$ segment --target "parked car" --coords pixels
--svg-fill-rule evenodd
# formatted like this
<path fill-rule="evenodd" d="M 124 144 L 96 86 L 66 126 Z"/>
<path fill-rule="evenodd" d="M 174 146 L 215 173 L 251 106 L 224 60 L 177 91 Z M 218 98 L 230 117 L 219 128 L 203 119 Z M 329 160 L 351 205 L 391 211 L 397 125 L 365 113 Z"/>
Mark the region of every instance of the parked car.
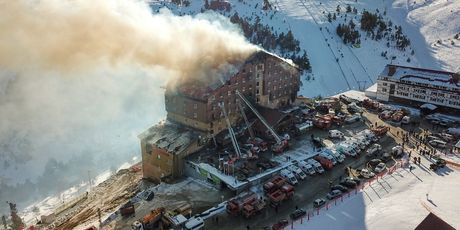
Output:
<path fill-rule="evenodd" d="M 344 181 L 340 182 L 340 185 L 342 185 L 348 188 L 353 189 L 357 187 L 357 183 L 352 180 L 342 180 Z"/>
<path fill-rule="evenodd" d="M 400 145 L 395 146 L 393 147 L 391 152 L 392 156 L 397 157 L 395 158 L 399 158 L 403 156 L 404 152 L 404 150 L 402 146 Z"/>
<path fill-rule="evenodd" d="M 296 220 L 302 217 L 303 216 L 305 216 L 307 212 L 305 210 L 301 209 L 299 209 L 295 210 L 292 214 L 291 212 L 290 216 L 292 220 Z"/>
<path fill-rule="evenodd" d="M 343 194 L 342 193 L 340 190 L 333 190 L 327 194 L 326 197 L 327 199 L 331 200 Z"/>
<path fill-rule="evenodd" d="M 282 169 L 280 172 L 280 175 L 285 178 L 288 183 L 292 185 L 294 185 L 298 184 L 298 181 L 293 173 L 286 169 Z"/>
<path fill-rule="evenodd" d="M 361 182 L 362 181 L 358 178 L 354 177 L 345 177 L 344 180 L 354 181 L 358 186 Z"/>
<path fill-rule="evenodd" d="M 155 196 L 154 191 L 149 191 L 145 199 L 148 201 L 151 201 L 154 197 Z"/>
<path fill-rule="evenodd" d="M 382 162 L 383 163 L 379 163 L 374 169 L 375 174 L 376 173 L 380 173 L 384 171 L 386 168 L 386 164 Z"/>
<path fill-rule="evenodd" d="M 293 173 L 298 179 L 302 180 L 306 178 L 306 175 L 301 169 L 294 165 L 291 165 L 286 168 Z"/>
<path fill-rule="evenodd" d="M 363 169 L 360 171 L 360 175 L 364 178 L 369 179 L 369 178 L 373 178 L 375 175 L 374 173 L 367 169 Z"/>
<path fill-rule="evenodd" d="M 317 173 L 321 174 L 324 173 L 324 169 L 319 162 L 313 159 L 308 159 L 307 163 L 311 164 Z"/>
<path fill-rule="evenodd" d="M 298 164 L 298 165 L 302 171 L 303 170 L 306 174 L 310 175 L 314 175 L 315 174 L 315 170 L 312 165 L 307 163 L 308 162 L 300 161 Z"/>
<path fill-rule="evenodd" d="M 319 198 L 319 199 L 314 200 L 313 205 L 313 207 L 318 208 L 324 205 L 326 202 L 323 198 Z"/>
<path fill-rule="evenodd" d="M 322 153 L 321 151 L 319 155 L 323 157 L 328 159 L 328 160 L 332 162 L 333 165 L 336 165 L 337 164 L 337 160 L 331 155 L 327 152 L 323 151 Z"/>
<path fill-rule="evenodd" d="M 289 225 L 289 223 L 287 219 L 283 219 L 281 220 L 280 220 L 276 223 L 272 225 L 272 230 L 276 230 L 285 229 L 285 227 Z"/>
<path fill-rule="evenodd" d="M 381 145 L 377 144 L 375 144 L 371 146 L 367 151 L 367 156 L 374 156 L 378 154 L 381 150 L 382 149 Z"/>
<path fill-rule="evenodd" d="M 339 191 L 343 192 L 343 193 L 348 191 L 348 188 L 342 185 L 338 184 L 335 184 L 337 185 L 333 185 L 331 188 L 331 192 L 333 190 L 339 190 Z"/>
<path fill-rule="evenodd" d="M 437 157 L 433 158 L 435 159 L 435 163 L 438 167 L 442 167 L 441 168 L 446 166 L 446 161 L 444 159 Z"/>
<path fill-rule="evenodd" d="M 368 162 L 368 165 L 374 167 L 383 162 L 381 161 L 383 160 L 379 159 L 376 158 L 371 160 Z"/>
<path fill-rule="evenodd" d="M 351 124 L 349 123 L 353 123 L 361 120 L 362 119 L 360 115 L 359 114 L 355 114 L 345 119 L 345 122 Z"/>
<path fill-rule="evenodd" d="M 345 159 L 345 155 L 342 154 L 337 152 L 338 151 L 332 150 L 328 153 L 331 155 L 335 158 L 337 162 L 342 163 Z"/>

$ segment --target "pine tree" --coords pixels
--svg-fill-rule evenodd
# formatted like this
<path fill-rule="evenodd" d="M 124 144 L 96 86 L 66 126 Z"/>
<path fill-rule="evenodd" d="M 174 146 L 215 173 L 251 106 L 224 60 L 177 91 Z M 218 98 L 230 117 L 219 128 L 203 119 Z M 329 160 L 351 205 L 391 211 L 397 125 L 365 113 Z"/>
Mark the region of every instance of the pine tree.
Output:
<path fill-rule="evenodd" d="M 209 9 L 209 4 L 208 0 L 205 0 L 205 6 L 204 4 L 205 9 Z"/>
<path fill-rule="evenodd" d="M 341 11 L 340 5 L 337 5 L 336 11 L 339 15 L 340 13 L 340 9 Z"/>
<path fill-rule="evenodd" d="M 346 10 L 347 13 L 350 13 L 352 10 L 351 6 L 349 5 L 347 5 Z"/>
<path fill-rule="evenodd" d="M 332 18 L 331 14 L 329 13 L 328 12 L 327 19 L 328 17 L 328 22 L 331 22 L 332 21 L 331 17 Z"/>

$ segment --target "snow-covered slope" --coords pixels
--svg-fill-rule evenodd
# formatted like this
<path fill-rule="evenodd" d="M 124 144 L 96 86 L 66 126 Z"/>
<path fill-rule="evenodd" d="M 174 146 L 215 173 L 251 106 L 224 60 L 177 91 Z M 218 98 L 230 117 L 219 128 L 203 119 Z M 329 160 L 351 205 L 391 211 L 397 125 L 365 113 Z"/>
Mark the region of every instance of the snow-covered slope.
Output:
<path fill-rule="evenodd" d="M 219 13 L 229 17 L 236 12 L 241 16 L 253 19 L 257 16 L 261 19 L 261 23 L 273 27 L 273 31 L 279 33 L 291 30 L 296 38 L 300 41 L 300 47 L 307 51 L 312 67 L 312 72 L 302 76 L 303 85 L 299 94 L 306 96 L 322 96 L 333 95 L 350 89 L 361 90 L 372 85 L 385 65 L 389 63 L 456 71 L 460 63 L 458 56 L 460 52 L 460 41 L 453 38 L 456 33 L 460 32 L 459 1 L 431 1 L 421 0 L 411 1 L 399 0 L 395 1 L 351 0 L 270 0 L 273 9 L 266 11 L 262 10 L 263 1 L 242 1 L 232 0 L 232 11 Z M 386 21 L 392 21 L 394 25 L 401 26 L 403 33 L 410 39 L 411 44 L 404 52 L 392 47 L 387 47 L 385 38 L 379 41 L 372 40 L 361 31 L 361 44 L 359 48 L 349 45 L 345 45 L 336 33 L 336 25 L 345 23 L 352 19 L 358 26 L 363 9 L 374 13 L 378 10 Z M 166 1 L 151 1 L 153 10 L 166 7 L 178 14 L 195 14 L 201 12 L 204 7 L 204 1 L 192 1 L 190 6 L 179 7 Z M 327 17 L 328 13 L 336 13 L 337 5 L 342 9 L 336 20 L 329 23 Z M 347 5 L 358 10 L 358 14 L 344 13 Z M 382 57 L 380 53 L 387 51 L 387 57 L 394 57 L 394 59 Z M 441 40 L 441 44 L 437 44 L 437 40 Z M 415 54 L 410 54 L 413 49 Z"/>
<path fill-rule="evenodd" d="M 413 41 L 418 43 L 418 53 L 425 56 L 420 59 L 422 65 L 430 67 L 436 67 L 456 72 L 460 70 L 460 39 L 454 39 L 455 34 L 460 34 L 460 1 L 452 0 L 445 0 L 441 1 L 431 0 L 418 0 L 412 1 L 398 0 L 391 4 L 391 1 L 387 1 L 386 6 L 391 9 L 390 14 L 401 22 L 406 24 L 406 27 L 413 32 L 412 37 L 414 37 Z"/>
<path fill-rule="evenodd" d="M 329 210 L 321 210 L 320 215 L 316 215 L 308 221 L 304 220 L 302 225 L 299 221 L 294 225 L 294 229 L 298 230 L 307 229 L 332 229 L 336 230 L 345 229 L 356 229 L 354 230 L 369 229 L 375 230 L 384 229 L 413 229 L 427 216 L 430 211 L 457 229 L 460 227 L 460 223 L 458 216 L 460 202 L 458 201 L 456 188 L 460 185 L 460 170 L 453 168 L 445 168 L 440 170 L 436 173 L 426 167 L 430 164 L 424 158 L 421 166 L 415 166 L 411 173 L 407 168 L 403 169 L 399 169 L 391 175 L 387 175 L 378 182 L 374 181 L 371 186 L 367 186 L 364 190 L 356 195 L 353 193 L 349 199 L 346 195 L 342 204 L 339 198 L 336 206 L 332 201 Z"/>

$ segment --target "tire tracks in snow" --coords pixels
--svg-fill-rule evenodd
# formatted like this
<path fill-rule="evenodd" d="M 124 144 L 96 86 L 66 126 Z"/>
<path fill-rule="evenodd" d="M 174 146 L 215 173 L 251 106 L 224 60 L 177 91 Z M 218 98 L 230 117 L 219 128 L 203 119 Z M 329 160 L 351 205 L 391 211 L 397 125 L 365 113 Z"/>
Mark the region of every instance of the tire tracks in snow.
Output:
<path fill-rule="evenodd" d="M 308 8 L 302 0 L 299 0 L 298 3 L 300 3 L 303 8 L 305 8 L 308 13 L 312 18 L 314 22 L 320 31 L 320 32 L 322 36 L 325 40 L 327 39 L 319 24 L 313 15 L 309 10 Z M 348 90 L 351 90 L 352 88 L 344 72 L 343 68 L 340 63 L 341 62 L 337 62 L 339 68 L 343 78 L 345 81 L 348 87 Z M 279 11 L 281 9 L 279 0 L 273 0 L 269 2 L 275 3 Z M 329 44 L 328 46 L 327 46 L 333 56 L 334 56 L 335 60 L 339 60 L 337 56 L 335 54 Z M 290 25 L 288 21 L 289 27 Z"/>
<path fill-rule="evenodd" d="M 325 3 L 319 2 L 322 3 L 318 5 L 313 2 L 312 1 L 312 5 L 316 8 L 319 13 L 320 11 L 320 17 L 324 17 L 324 19 L 322 22 L 326 23 L 325 24 L 326 29 L 328 23 L 334 27 L 336 26 L 333 19 L 330 23 L 329 22 L 326 15 L 322 14 L 322 12 L 325 12 L 326 14 L 330 13 L 331 15 L 335 12 L 331 12 L 324 4 Z M 361 61 L 355 53 L 352 48 L 346 44 L 345 45 L 346 49 L 348 50 L 352 57 L 361 68 L 363 72 L 369 81 L 372 86 L 374 82 Z M 343 41 L 339 39 L 337 42 L 337 38 L 335 34 L 329 30 L 328 31 L 334 41 L 336 41 L 337 49 L 338 50 L 342 50 L 342 45 L 339 49 L 338 45 L 339 43 L 343 43 Z M 363 81 L 358 81 L 356 77 L 352 68 L 348 67 L 355 80 L 358 85 L 358 87 L 361 85 L 358 83 Z M 341 4 L 338 5 L 344 4 L 341 1 L 337 1 Z M 333 30 L 331 31 L 336 31 L 334 30 L 336 29 L 332 28 Z M 351 4 L 345 4 L 346 5 L 350 5 L 351 7 Z M 329 3 L 328 6 L 330 6 Z"/>

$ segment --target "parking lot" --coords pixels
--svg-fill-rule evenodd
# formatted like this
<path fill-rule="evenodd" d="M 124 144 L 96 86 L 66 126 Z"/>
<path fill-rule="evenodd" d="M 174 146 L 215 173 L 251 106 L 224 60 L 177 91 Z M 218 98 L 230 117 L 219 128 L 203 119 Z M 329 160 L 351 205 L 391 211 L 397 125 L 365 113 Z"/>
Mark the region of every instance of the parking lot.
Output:
<path fill-rule="evenodd" d="M 309 209 L 313 207 L 313 201 L 318 198 L 325 198 L 325 196 L 330 190 L 330 181 L 334 184 L 338 184 L 341 178 L 347 177 L 345 168 L 349 167 L 356 169 L 360 169 L 366 166 L 366 164 L 371 158 L 367 157 L 364 150 L 360 155 L 355 158 L 347 156 L 344 162 L 335 166 L 330 170 L 321 175 L 308 176 L 305 180 L 300 181 L 295 187 L 295 194 L 293 198 L 282 203 L 277 210 L 271 207 L 267 207 L 259 214 L 247 220 L 241 216 L 233 217 L 223 214 L 218 217 L 218 222 L 216 223 L 215 219 L 208 219 L 205 225 L 207 229 L 244 229 L 248 226 L 252 229 L 259 229 L 268 226 L 270 227 L 280 219 L 288 219 L 289 215 L 297 208 L 295 207 Z M 366 122 L 359 122 L 337 128 L 347 136 L 352 136 L 356 133 L 367 128 L 374 123 L 383 124 L 376 115 L 368 113 L 364 113 Z M 402 141 L 391 135 L 386 135 L 380 139 L 378 143 L 382 146 L 382 152 L 389 152 L 393 146 Z M 327 131 L 315 129 L 311 131 L 316 137 L 325 138 L 326 145 L 339 142 L 339 140 L 334 140 L 326 139 L 328 135 Z M 391 160 L 387 162 L 387 166 L 394 164 L 394 161 Z M 310 134 L 302 137 L 310 140 Z"/>

